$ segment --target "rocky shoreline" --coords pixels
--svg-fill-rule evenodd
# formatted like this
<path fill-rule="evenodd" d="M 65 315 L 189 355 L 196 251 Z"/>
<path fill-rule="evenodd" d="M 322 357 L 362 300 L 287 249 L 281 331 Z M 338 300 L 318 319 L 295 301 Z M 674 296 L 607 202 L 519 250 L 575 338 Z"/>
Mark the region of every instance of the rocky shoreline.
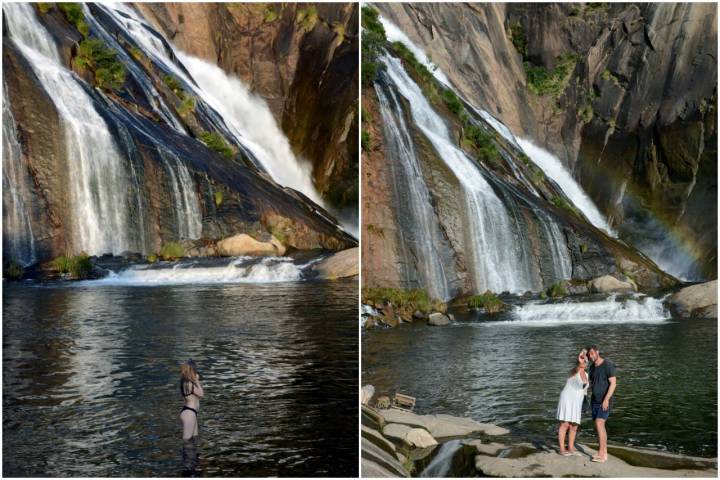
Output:
<path fill-rule="evenodd" d="M 296 250 L 277 252 L 248 251 L 242 252 L 236 251 L 231 255 L 212 255 L 205 251 L 199 252 L 196 248 L 184 249 L 179 256 L 163 258 L 153 254 L 145 256 L 139 253 L 125 252 L 120 255 L 87 256 L 83 254 L 70 257 L 60 257 L 52 261 L 39 263 L 14 271 L 5 266 L 3 276 L 4 280 L 71 281 L 102 279 L 115 272 L 141 265 L 150 268 L 173 268 L 184 262 L 191 261 L 208 266 L 218 266 L 223 258 L 250 256 L 259 258 L 287 256 L 297 261 L 308 262 L 318 260 L 307 267 L 307 278 L 315 280 L 332 280 L 357 277 L 359 273 L 358 256 L 358 246 L 336 252 L 317 250 L 304 251 Z"/>
<path fill-rule="evenodd" d="M 613 445 L 609 446 L 609 460 L 605 463 L 593 463 L 590 458 L 597 452 L 591 444 L 577 444 L 578 456 L 561 457 L 552 443 L 540 443 L 518 438 L 502 427 L 478 422 L 472 419 L 440 414 L 421 415 L 407 411 L 391 408 L 379 408 L 378 403 L 385 407 L 383 399 L 379 398 L 373 401 L 373 388 L 367 385 L 363 388 L 362 423 L 362 477 L 452 476 L 531 477 L 585 477 L 589 476 L 608 477 L 717 477 L 717 458 L 705 458 L 674 454 L 656 450 Z"/>
<path fill-rule="evenodd" d="M 448 302 L 442 302 L 429 299 L 423 290 L 413 290 L 366 288 L 363 292 L 362 322 L 365 329 L 379 326 L 396 327 L 403 323 L 424 322 L 431 326 L 441 326 L 449 324 L 455 319 L 451 312 L 467 312 L 473 310 L 490 315 L 500 313 L 513 308 L 510 304 L 502 300 L 510 294 L 502 293 L 502 297 L 489 291 L 479 295 L 458 297 Z M 682 287 L 684 288 L 656 292 L 666 294 L 663 305 L 676 317 L 685 319 L 694 318 L 717 318 L 717 280 L 707 282 Z M 561 300 L 565 298 L 602 294 L 632 295 L 638 293 L 638 289 L 629 279 L 621 280 L 611 276 L 602 276 L 586 282 L 568 281 L 558 282 L 539 294 L 529 292 L 517 298 L 521 300 Z"/>

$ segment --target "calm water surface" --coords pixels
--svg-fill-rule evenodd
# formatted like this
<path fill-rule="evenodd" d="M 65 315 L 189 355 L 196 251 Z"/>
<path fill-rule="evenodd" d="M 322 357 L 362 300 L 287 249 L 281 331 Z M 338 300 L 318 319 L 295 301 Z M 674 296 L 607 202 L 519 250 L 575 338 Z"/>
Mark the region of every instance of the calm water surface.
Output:
<path fill-rule="evenodd" d="M 657 323 L 571 324 L 556 323 L 539 326 L 523 323 L 492 322 L 482 318 L 466 318 L 446 327 L 429 327 L 418 324 L 406 325 L 393 329 L 374 329 L 364 332 L 362 348 L 363 384 L 373 384 L 377 393 L 401 391 L 417 397 L 417 411 L 427 413 L 450 413 L 502 425 L 536 439 L 553 440 L 556 431 L 555 414 L 558 398 L 575 355 L 587 344 L 595 341 L 618 366 L 618 388 L 615 395 L 615 408 L 608 422 L 610 441 L 703 456 L 717 456 L 717 320 L 665 321 Z M 594 440 L 591 421 L 585 414 L 578 441 Z"/>
<path fill-rule="evenodd" d="M 191 356 L 198 363 L 206 394 L 200 409 L 199 476 L 357 476 L 357 282 L 304 282 L 263 285 L 198 285 L 143 287 L 84 285 L 3 284 L 3 475 L 8 476 L 179 476 L 188 473 L 183 466 L 179 412 L 183 402 L 178 391 L 179 363 Z"/>

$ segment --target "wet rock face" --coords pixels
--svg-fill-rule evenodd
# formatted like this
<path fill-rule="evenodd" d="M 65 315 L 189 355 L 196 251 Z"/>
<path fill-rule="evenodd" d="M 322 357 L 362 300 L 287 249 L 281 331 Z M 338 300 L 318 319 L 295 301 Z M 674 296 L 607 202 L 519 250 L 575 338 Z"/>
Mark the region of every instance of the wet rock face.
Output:
<path fill-rule="evenodd" d="M 700 275 L 714 279 L 717 266 L 716 227 L 717 179 L 717 61 L 714 48 L 717 43 L 717 6 L 713 4 L 429 4 L 410 4 L 377 4 L 379 11 L 404 31 L 412 41 L 423 47 L 465 98 L 496 116 L 517 135 L 529 137 L 557 155 L 575 174 L 591 197 L 630 244 L 652 228 L 658 229 L 657 237 L 674 236 L 700 261 Z M 534 95 L 529 91 L 523 61 L 552 70 L 561 54 L 574 54 L 575 66 L 570 80 L 558 95 Z M 512 44 L 520 32 L 526 41 L 523 54 Z"/>
<path fill-rule="evenodd" d="M 230 4 L 164 3 L 135 5 L 146 18 L 169 37 L 181 50 L 216 64 L 227 72 L 237 76 L 266 101 L 290 141 L 295 154 L 311 162 L 317 188 L 334 206 L 357 205 L 357 139 L 358 117 L 357 86 L 359 67 L 357 60 L 358 38 L 358 10 L 356 4 Z"/>
<path fill-rule="evenodd" d="M 130 248 L 144 254 L 156 252 L 167 242 L 181 242 L 192 236 L 198 252 L 215 252 L 211 247 L 217 241 L 239 234 L 245 234 L 261 242 L 270 242 L 272 236 L 282 240 L 272 247 L 280 254 L 279 248 L 339 250 L 357 246 L 357 242 L 339 229 L 331 216 L 300 193 L 281 186 L 257 171 L 241 152 L 228 159 L 194 137 L 199 131 L 214 130 L 200 111 L 178 117 L 188 131 L 187 135 L 179 133 L 154 112 L 146 96 L 150 94 L 129 76 L 122 87 L 112 91 L 83 85 L 97 112 L 104 120 L 121 157 L 122 171 L 131 178 L 128 205 L 117 205 L 129 212 L 128 232 L 117 232 L 131 237 Z M 59 92 L 45 92 L 30 66 L 8 38 L 4 36 L 3 53 L 4 83 L 21 150 L 21 161 L 31 192 L 29 213 L 36 245 L 36 260 L 42 262 L 63 254 L 78 254 L 81 248 L 72 236 L 73 209 L 70 194 L 69 161 L 63 126 L 51 96 Z M 62 61 L 67 69 L 75 63 L 77 32 L 55 9 L 38 17 L 56 40 Z M 178 108 L 177 98 L 167 87 L 160 71 L 146 59 L 137 59 L 167 105 Z M 197 206 L 192 219 L 197 221 L 198 236 L 183 232 L 178 223 L 188 221 L 187 208 L 191 204 Z M 179 191 L 178 180 L 180 173 L 187 174 L 186 191 Z M 125 41 L 121 32 L 116 32 L 119 43 Z M 100 22 L 108 22 L 95 10 Z"/>

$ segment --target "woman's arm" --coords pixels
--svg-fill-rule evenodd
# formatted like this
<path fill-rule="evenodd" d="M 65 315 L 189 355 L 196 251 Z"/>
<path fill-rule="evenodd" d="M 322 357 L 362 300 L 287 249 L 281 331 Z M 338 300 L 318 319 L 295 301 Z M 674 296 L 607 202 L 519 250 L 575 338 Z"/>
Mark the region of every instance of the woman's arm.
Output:
<path fill-rule="evenodd" d="M 201 398 L 204 396 L 204 392 L 198 376 L 195 381 L 194 384 L 195 389 L 194 387 L 193 393 L 197 396 Z"/>
<path fill-rule="evenodd" d="M 587 374 L 584 370 L 580 369 L 580 374 L 582 383 L 584 384 L 588 384 L 588 378 Z"/>

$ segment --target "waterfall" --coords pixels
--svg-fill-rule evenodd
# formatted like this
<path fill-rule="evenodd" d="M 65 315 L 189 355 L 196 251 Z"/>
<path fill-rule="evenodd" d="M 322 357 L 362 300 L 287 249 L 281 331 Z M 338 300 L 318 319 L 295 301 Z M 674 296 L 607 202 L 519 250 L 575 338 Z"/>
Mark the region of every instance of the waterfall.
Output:
<path fill-rule="evenodd" d="M 443 478 L 448 476 L 452 467 L 453 459 L 457 451 L 462 448 L 462 441 L 456 439 L 443 443 L 431 461 L 424 470 L 420 473 L 420 477 L 429 478 Z"/>
<path fill-rule="evenodd" d="M 61 118 L 68 162 L 69 195 L 73 214 L 71 232 L 75 249 L 85 251 L 90 254 L 117 253 L 130 249 L 127 204 L 128 180 L 121 157 L 105 122 L 95 109 L 91 98 L 74 74 L 62 66 L 60 58 L 49 33 L 37 19 L 31 4 L 4 4 L 4 10 L 11 38 L 31 65 L 40 82 L 54 103 Z"/>
<path fill-rule="evenodd" d="M 604 216 L 599 210 L 590 198 L 557 157 L 526 139 L 516 138 L 516 141 L 534 163 L 550 178 L 556 183 L 568 198 L 583 214 L 591 224 L 612 236 L 616 235 L 607 222 Z"/>
<path fill-rule="evenodd" d="M 431 297 L 447 301 L 451 296 L 448 282 L 437 246 L 441 237 L 435 214 L 431 204 L 431 198 L 420 168 L 413 141 L 410 137 L 408 128 L 405 123 L 403 111 L 392 89 L 387 94 L 376 84 L 375 88 L 379 101 L 384 130 L 386 153 L 390 164 L 396 195 L 403 194 L 408 196 L 407 201 L 398 206 L 408 211 L 411 229 L 399 229 L 404 241 L 414 253 L 420 277 L 420 284 L 425 286 Z M 401 171 L 395 172 L 398 165 Z"/>
<path fill-rule="evenodd" d="M 167 175 L 170 181 L 171 192 L 173 197 L 174 212 L 176 224 L 176 231 L 180 239 L 199 239 L 202 232 L 202 218 L 194 183 L 185 164 L 172 152 L 159 145 L 157 147 L 165 165 Z"/>
<path fill-rule="evenodd" d="M 451 83 L 447 77 L 438 66 L 434 64 L 424 50 L 423 50 L 413 43 L 406 34 L 390 21 L 386 18 L 380 15 L 379 20 L 382 24 L 385 30 L 386 39 L 390 42 L 399 42 L 406 46 L 413 54 L 418 61 L 422 64 L 432 73 L 434 77 L 444 85 L 449 87 Z"/>
<path fill-rule="evenodd" d="M 3 136 L 2 186 L 3 190 L 3 243 L 4 255 L 25 267 L 35 262 L 35 242 L 28 207 L 31 201 L 29 188 L 31 180 L 28 175 L 22 162 L 22 153 L 18 138 L 14 119 L 11 112 L 5 86 L 3 83 L 3 104 L 2 108 Z"/>
<path fill-rule="evenodd" d="M 406 73 L 399 60 L 384 55 L 381 60 L 387 67 L 387 73 L 402 96 L 406 98 L 410 106 L 413 121 L 433 145 L 439 156 L 454 173 L 462 187 L 467 210 L 467 231 L 466 240 L 473 265 L 472 272 L 476 291 L 486 290 L 520 292 L 540 289 L 539 278 L 529 275 L 527 265 L 522 265 L 519 259 L 528 257 L 529 248 L 523 237 L 516 231 L 503 203 L 496 195 L 474 162 L 463 151 L 456 147 L 443 120 L 432 108 L 419 88 Z"/>
<path fill-rule="evenodd" d="M 248 149 L 266 172 L 279 184 L 296 189 L 322 207 L 323 203 L 313 183 L 310 163 L 299 161 L 295 156 L 286 137 L 278 125 L 264 100 L 252 94 L 240 80 L 227 74 L 217 66 L 179 51 L 169 51 L 158 35 L 133 9 L 123 5 L 115 4 L 108 8 L 109 13 L 128 31 L 135 41 L 161 65 L 185 83 L 197 97 L 219 114 L 236 143 Z M 172 59 L 177 58 L 182 68 Z"/>

